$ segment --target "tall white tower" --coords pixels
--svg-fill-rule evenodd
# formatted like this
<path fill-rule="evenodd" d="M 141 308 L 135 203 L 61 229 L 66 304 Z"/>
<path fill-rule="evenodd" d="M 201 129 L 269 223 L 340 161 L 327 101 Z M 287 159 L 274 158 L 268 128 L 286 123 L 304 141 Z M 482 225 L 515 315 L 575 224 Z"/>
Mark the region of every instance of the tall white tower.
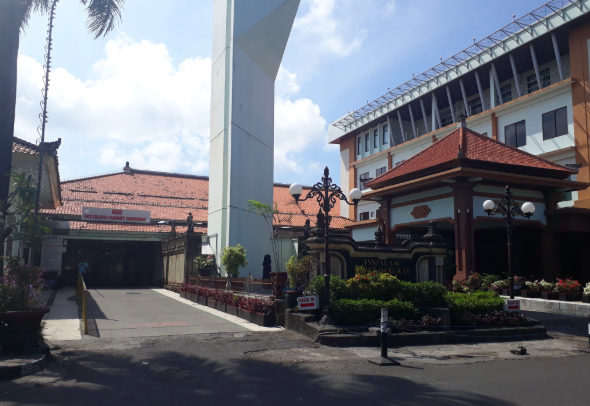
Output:
<path fill-rule="evenodd" d="M 272 206 L 273 201 L 274 137 L 274 90 L 275 80 L 299 5 L 300 0 L 214 0 L 211 123 L 208 222 L 208 234 L 217 234 L 219 253 L 225 247 L 240 244 L 247 249 L 248 267 L 240 271 L 242 275 L 250 273 L 255 277 L 261 277 L 264 254 L 272 254 L 269 229 L 261 216 L 248 212 L 248 200 L 257 200 Z"/>

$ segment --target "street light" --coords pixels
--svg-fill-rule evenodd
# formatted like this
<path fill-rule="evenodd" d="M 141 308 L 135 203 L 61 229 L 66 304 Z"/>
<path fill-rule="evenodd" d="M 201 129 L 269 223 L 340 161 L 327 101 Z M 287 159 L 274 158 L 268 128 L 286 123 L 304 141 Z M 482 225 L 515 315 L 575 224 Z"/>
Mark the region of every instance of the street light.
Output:
<path fill-rule="evenodd" d="M 532 216 L 535 210 L 534 204 L 530 202 L 526 202 L 519 208 L 517 203 L 512 198 L 513 195 L 510 191 L 510 187 L 506 185 L 504 199 L 499 202 L 497 206 L 490 200 L 486 200 L 483 204 L 484 211 L 490 216 L 499 213 L 506 219 L 507 238 L 508 260 L 508 273 L 510 298 L 514 300 L 514 283 L 511 270 L 511 248 L 512 222 L 516 216 L 526 217 L 528 220 Z"/>
<path fill-rule="evenodd" d="M 332 183 L 332 179 L 329 176 L 329 168 L 325 167 L 322 181 L 315 184 L 303 199 L 300 199 L 304 188 L 299 184 L 295 183 L 290 186 L 290 192 L 297 202 L 315 198 L 320 206 L 320 212 L 318 215 L 318 228 L 323 225 L 324 229 L 325 249 L 324 247 L 325 261 L 324 271 L 325 289 L 325 295 L 324 312 L 327 317 L 330 304 L 330 289 L 329 291 L 330 282 L 331 262 L 329 252 L 329 228 L 331 219 L 330 212 L 338 199 L 356 207 L 362 196 L 362 192 L 357 188 L 350 190 L 350 197 L 353 203 L 350 203 L 342 191 L 340 187 Z M 322 219 L 325 220 L 322 225 Z"/>

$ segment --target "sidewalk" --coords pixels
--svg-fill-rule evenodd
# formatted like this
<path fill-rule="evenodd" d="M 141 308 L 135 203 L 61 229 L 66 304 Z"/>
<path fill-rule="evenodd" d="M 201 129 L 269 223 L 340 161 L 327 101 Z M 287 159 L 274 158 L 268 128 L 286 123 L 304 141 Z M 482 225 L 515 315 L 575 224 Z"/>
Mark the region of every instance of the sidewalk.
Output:
<path fill-rule="evenodd" d="M 75 287 L 65 287 L 58 290 L 52 305 L 50 305 L 50 312 L 44 318 L 44 322 L 43 335 L 46 341 L 77 340 L 82 339 L 80 328 L 80 322 L 78 314 L 78 307 L 75 300 L 76 294 Z"/>

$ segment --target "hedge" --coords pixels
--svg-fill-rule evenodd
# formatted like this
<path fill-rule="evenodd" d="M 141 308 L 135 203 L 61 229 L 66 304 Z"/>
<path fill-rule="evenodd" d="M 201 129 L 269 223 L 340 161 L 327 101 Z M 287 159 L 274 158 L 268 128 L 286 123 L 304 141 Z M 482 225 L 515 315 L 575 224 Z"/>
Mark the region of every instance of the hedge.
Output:
<path fill-rule="evenodd" d="M 468 293 L 448 292 L 446 295 L 446 301 L 449 306 L 451 306 L 451 314 L 455 316 L 459 316 L 467 314 L 478 315 L 488 314 L 493 311 L 502 311 L 503 309 L 504 300 L 493 292 L 480 292 Z"/>
<path fill-rule="evenodd" d="M 416 306 L 427 306 L 431 307 L 442 306 L 446 305 L 445 296 L 448 290 L 442 284 L 434 282 L 426 282 L 414 283 L 401 281 L 400 288 L 400 299 L 403 301 L 407 301 L 411 302 Z"/>
<path fill-rule="evenodd" d="M 345 299 L 340 300 L 331 301 L 330 314 L 335 323 L 343 325 L 366 324 L 373 324 L 379 322 L 382 308 L 387 307 L 390 318 L 412 320 L 418 318 L 418 313 L 411 302 L 403 302 L 396 299 L 388 301 L 380 301 L 364 299 L 359 300 Z"/>

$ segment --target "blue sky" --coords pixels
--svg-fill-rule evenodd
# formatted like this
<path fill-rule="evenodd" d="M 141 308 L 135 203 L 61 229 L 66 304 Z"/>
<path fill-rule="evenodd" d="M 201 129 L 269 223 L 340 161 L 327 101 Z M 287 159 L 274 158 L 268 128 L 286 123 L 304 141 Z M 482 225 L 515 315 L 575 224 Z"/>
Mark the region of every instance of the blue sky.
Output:
<path fill-rule="evenodd" d="M 95 40 L 86 32 L 84 8 L 75 0 L 61 0 L 58 5 L 54 33 L 52 86 L 49 95 L 47 139 L 51 141 L 61 137 L 63 142 L 59 152 L 62 179 L 121 170 L 127 160 L 134 168 L 199 174 L 208 174 L 209 114 L 212 19 L 212 0 L 126 0 L 122 23 L 105 39 Z M 320 180 L 323 166 L 328 165 L 339 182 L 339 148 L 326 145 L 327 124 L 349 111 L 358 108 L 396 86 L 457 52 L 510 22 L 514 13 L 518 17 L 542 5 L 538 0 L 453 1 L 431 0 L 302 0 L 277 81 L 275 112 L 275 182 L 312 184 Z M 46 17 L 34 16 L 20 43 L 16 136 L 35 141 L 38 119 L 43 58 L 47 24 Z"/>

